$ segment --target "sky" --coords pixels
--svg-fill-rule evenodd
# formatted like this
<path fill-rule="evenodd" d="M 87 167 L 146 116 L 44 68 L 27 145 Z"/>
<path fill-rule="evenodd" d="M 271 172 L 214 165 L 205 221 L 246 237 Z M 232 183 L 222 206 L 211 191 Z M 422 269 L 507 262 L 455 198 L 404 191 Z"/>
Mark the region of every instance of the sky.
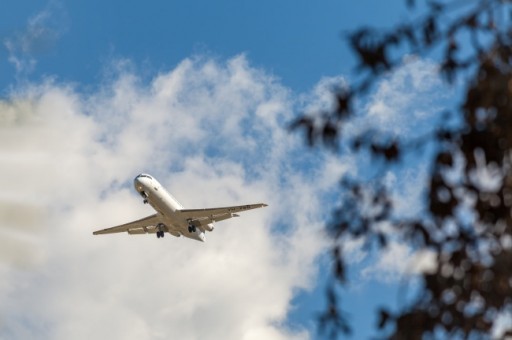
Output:
<path fill-rule="evenodd" d="M 401 1 L 364 0 L 360 1 L 165 1 L 23 1 L 5 0 L 0 20 L 0 277 L 0 338 L 77 339 L 320 339 L 315 320 L 325 306 L 325 288 L 329 280 L 330 264 L 328 254 L 332 241 L 324 231 L 338 202 L 338 182 L 341 177 L 367 171 L 368 158 L 307 148 L 301 135 L 285 128 L 300 112 L 311 112 L 333 105 L 328 90 L 353 78 L 355 61 L 341 37 L 358 25 L 386 26 L 408 16 Z M 396 240 L 380 258 L 362 248 L 359 240 L 347 240 L 351 283 L 339 294 L 354 329 L 353 338 L 368 338 L 375 333 L 375 308 L 386 305 L 397 309 L 405 303 L 403 291 L 414 290 L 414 273 L 429 268 L 433 261 L 429 253 L 418 253 Z M 430 129 L 432 118 L 450 102 L 450 91 L 439 78 L 431 60 L 412 57 L 394 74 L 383 80 L 361 106 L 365 114 L 350 123 L 348 134 L 376 126 L 394 134 L 409 135 Z M 92 236 L 94 230 L 120 224 L 151 214 L 133 188 L 133 178 L 144 171 L 153 175 L 187 208 L 266 202 L 269 206 L 217 224 L 205 243 L 169 236 L 158 240 L 152 235 L 122 235 Z M 401 214 L 419 213 L 427 168 L 423 159 L 412 159 L 410 167 L 387 172 L 385 179 L 395 186 L 394 201 Z"/>

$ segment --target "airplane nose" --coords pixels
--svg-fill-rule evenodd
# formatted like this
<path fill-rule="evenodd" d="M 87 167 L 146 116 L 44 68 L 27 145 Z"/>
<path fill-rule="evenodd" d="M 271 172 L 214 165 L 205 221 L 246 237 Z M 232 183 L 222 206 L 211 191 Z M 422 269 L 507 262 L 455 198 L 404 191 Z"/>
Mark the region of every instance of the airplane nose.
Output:
<path fill-rule="evenodd" d="M 143 191 L 146 187 L 148 187 L 152 185 L 153 179 L 150 175 L 142 173 L 143 174 L 139 174 L 134 180 L 134 183 L 135 189 L 139 192 Z"/>
<path fill-rule="evenodd" d="M 140 191 L 142 188 L 142 184 L 141 180 L 140 175 L 136 177 L 135 176 L 134 182 L 134 186 L 137 191 Z"/>

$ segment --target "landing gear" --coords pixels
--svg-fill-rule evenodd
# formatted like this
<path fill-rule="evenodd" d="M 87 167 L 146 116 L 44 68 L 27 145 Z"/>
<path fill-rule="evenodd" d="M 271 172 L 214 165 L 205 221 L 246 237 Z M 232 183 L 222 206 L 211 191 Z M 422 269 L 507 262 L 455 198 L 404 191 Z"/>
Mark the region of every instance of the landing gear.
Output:
<path fill-rule="evenodd" d="M 147 193 L 144 191 L 140 191 L 140 194 L 143 198 L 143 203 L 146 204 L 148 203 L 148 198 L 147 200 L 148 196 Z"/>
<path fill-rule="evenodd" d="M 196 230 L 196 226 L 193 223 L 191 219 L 189 219 L 188 222 L 188 229 L 189 233 L 195 233 L 197 229 Z"/>
<path fill-rule="evenodd" d="M 164 236 L 164 231 L 165 225 L 160 223 L 160 224 L 157 225 L 157 233 L 156 231 L 157 238 L 163 238 Z"/>

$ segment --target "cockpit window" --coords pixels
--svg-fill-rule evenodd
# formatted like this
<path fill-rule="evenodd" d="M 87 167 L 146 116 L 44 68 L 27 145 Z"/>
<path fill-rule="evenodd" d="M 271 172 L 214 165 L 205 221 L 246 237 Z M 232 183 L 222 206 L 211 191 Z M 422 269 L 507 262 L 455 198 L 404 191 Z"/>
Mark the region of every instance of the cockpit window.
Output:
<path fill-rule="evenodd" d="M 136 177 L 141 178 L 148 178 L 152 180 L 152 177 L 150 175 L 144 174 L 140 174 L 140 175 Z"/>

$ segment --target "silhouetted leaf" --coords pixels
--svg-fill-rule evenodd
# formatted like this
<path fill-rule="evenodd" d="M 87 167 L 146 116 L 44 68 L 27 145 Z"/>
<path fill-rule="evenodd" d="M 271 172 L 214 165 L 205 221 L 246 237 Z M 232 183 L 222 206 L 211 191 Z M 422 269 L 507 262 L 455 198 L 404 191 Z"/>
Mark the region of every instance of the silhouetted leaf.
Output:
<path fill-rule="evenodd" d="M 385 309 L 380 309 L 379 311 L 379 315 L 378 328 L 381 329 L 385 327 L 388 322 L 391 318 L 391 314 Z"/>

